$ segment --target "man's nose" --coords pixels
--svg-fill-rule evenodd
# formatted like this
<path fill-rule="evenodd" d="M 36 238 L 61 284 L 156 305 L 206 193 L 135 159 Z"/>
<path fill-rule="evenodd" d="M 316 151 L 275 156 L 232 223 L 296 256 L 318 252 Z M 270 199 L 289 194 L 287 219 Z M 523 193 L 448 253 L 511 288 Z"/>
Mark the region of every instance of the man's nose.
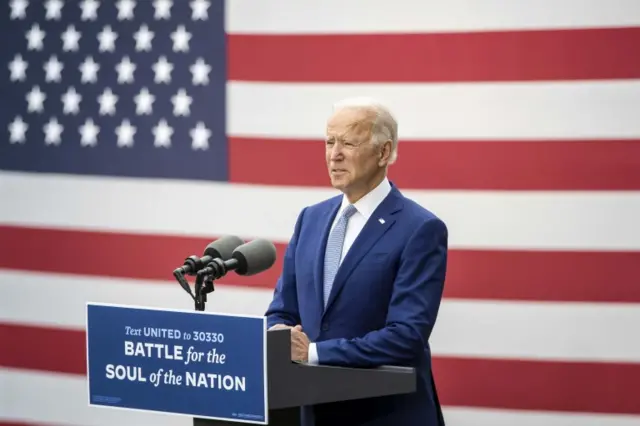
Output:
<path fill-rule="evenodd" d="M 342 147 L 340 144 L 336 143 L 331 147 L 330 156 L 331 160 L 337 160 L 341 158 L 342 158 Z"/>

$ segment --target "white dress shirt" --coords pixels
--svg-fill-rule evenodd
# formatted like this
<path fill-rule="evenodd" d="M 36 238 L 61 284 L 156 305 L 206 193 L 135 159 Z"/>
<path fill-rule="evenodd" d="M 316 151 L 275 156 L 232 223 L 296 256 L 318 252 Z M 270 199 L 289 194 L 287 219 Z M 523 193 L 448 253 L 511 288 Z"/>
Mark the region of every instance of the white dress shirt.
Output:
<path fill-rule="evenodd" d="M 349 219 L 346 230 L 341 257 L 341 262 L 343 261 L 353 243 L 375 210 L 391 191 L 391 187 L 387 177 L 375 188 L 363 197 L 353 204 L 357 211 Z M 309 343 L 308 362 L 311 364 L 318 364 L 318 358 L 315 343 Z M 343 196 L 341 207 L 336 216 L 332 225 L 330 232 L 334 229 L 339 219 L 342 212 L 350 203 L 346 196 Z"/>

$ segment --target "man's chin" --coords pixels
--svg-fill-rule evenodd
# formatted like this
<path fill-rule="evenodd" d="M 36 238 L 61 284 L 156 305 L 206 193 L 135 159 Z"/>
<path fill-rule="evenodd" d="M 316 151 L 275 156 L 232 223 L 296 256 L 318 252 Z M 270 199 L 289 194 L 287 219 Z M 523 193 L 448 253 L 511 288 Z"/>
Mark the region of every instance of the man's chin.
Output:
<path fill-rule="evenodd" d="M 330 176 L 330 180 L 333 187 L 340 190 L 344 190 L 348 185 L 348 180 L 343 177 Z"/>

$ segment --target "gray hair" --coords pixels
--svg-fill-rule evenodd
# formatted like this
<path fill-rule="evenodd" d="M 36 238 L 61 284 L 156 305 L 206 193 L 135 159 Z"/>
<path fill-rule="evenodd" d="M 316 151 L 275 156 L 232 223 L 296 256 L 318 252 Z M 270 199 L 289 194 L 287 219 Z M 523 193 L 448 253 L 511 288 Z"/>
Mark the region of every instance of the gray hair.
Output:
<path fill-rule="evenodd" d="M 392 146 L 389 164 L 393 164 L 396 161 L 398 153 L 398 125 L 396 120 L 393 116 L 389 109 L 375 99 L 366 97 L 355 97 L 341 100 L 334 104 L 334 111 L 346 108 L 361 109 L 373 112 L 376 117 L 372 130 L 372 143 L 381 144 L 388 140 L 391 140 Z"/>

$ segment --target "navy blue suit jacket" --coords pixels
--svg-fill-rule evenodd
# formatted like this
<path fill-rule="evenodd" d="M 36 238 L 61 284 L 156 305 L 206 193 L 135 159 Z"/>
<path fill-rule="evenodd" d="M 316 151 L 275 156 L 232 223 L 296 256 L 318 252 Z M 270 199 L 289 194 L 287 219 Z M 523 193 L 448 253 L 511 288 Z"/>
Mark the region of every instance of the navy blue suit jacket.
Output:
<path fill-rule="evenodd" d="M 266 312 L 268 327 L 278 324 L 301 325 L 311 341 L 316 342 L 319 364 L 356 367 L 373 367 L 383 365 L 415 366 L 418 374 L 416 393 L 318 405 L 313 407 L 316 425 L 442 426 L 441 413 L 432 379 L 429 337 L 434 326 L 442 297 L 447 263 L 448 231 L 443 221 L 415 202 L 405 198 L 393 183 L 391 191 L 378 207 L 354 242 L 337 272 L 327 306 L 323 306 L 322 288 L 324 252 L 329 231 L 343 197 L 337 196 L 303 209 L 299 215 L 285 255 L 282 274 L 276 285 L 273 299 Z"/>

